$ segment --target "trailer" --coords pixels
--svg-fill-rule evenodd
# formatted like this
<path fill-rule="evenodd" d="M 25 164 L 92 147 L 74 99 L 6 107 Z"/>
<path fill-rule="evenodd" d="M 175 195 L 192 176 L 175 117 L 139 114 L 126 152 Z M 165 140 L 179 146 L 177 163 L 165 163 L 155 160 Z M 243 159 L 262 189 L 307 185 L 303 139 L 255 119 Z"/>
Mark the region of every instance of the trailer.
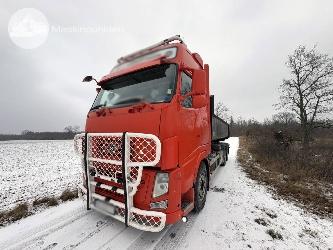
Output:
<path fill-rule="evenodd" d="M 116 219 L 128 226 L 151 232 L 161 231 L 167 224 L 173 224 L 180 220 L 186 221 L 188 213 L 192 211 L 199 212 L 205 205 L 210 178 L 219 166 L 225 165 L 228 158 L 229 145 L 223 141 L 229 137 L 229 125 L 214 114 L 214 97 L 209 94 L 209 65 L 205 64 L 198 53 L 191 53 L 182 39 L 177 35 L 158 43 L 118 59 L 116 66 L 98 82 L 91 76 L 84 77 L 84 82 L 94 81 L 98 84 L 97 95 L 92 106 L 87 115 L 85 132 L 76 136 L 74 140 L 75 150 L 82 160 L 82 185 L 79 186 L 81 195 L 86 201 L 87 209 L 93 209 Z"/>

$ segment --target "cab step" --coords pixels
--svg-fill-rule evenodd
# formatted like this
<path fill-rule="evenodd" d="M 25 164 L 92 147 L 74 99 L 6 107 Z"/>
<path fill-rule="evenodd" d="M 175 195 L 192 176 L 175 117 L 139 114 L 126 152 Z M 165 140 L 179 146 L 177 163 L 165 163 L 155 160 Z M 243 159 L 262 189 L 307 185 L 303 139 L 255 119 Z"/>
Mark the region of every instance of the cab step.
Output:
<path fill-rule="evenodd" d="M 194 202 L 184 201 L 182 201 L 181 208 L 183 212 L 183 215 L 186 215 L 194 209 Z"/>

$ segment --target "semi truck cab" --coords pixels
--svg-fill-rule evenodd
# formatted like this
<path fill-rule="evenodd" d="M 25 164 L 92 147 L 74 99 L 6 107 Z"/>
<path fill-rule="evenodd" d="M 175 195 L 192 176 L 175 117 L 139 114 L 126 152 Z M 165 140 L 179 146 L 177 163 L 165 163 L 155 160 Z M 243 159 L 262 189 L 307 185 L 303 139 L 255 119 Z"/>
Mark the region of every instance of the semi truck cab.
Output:
<path fill-rule="evenodd" d="M 87 209 L 92 209 L 108 215 L 130 226 L 147 231 L 157 232 L 162 230 L 166 224 L 172 224 L 187 216 L 190 211 L 194 210 L 198 212 L 204 207 L 211 174 L 221 165 L 225 164 L 229 150 L 228 144 L 223 142 L 229 135 L 229 125 L 214 115 L 214 98 L 209 91 L 209 65 L 205 64 L 199 54 L 190 52 L 180 36 L 175 36 L 119 59 L 116 66 L 98 82 L 97 95 L 87 115 L 85 133 L 76 135 L 74 141 L 75 152 L 81 157 L 83 182 L 78 188 L 86 202 Z M 83 80 L 88 81 L 94 79 L 89 75 Z"/>

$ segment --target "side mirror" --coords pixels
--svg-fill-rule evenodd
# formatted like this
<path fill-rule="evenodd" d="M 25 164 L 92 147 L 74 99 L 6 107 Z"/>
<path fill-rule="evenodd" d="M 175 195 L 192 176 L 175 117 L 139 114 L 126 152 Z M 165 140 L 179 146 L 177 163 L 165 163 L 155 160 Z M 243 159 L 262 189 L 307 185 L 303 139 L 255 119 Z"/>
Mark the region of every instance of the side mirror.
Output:
<path fill-rule="evenodd" d="M 93 80 L 93 77 L 91 76 L 85 76 L 83 80 L 81 81 L 84 82 L 89 82 Z"/>
<path fill-rule="evenodd" d="M 87 77 L 83 77 L 85 78 L 81 81 L 84 82 L 89 82 L 93 80 L 98 84 L 98 82 L 94 77 L 90 76 L 85 76 Z"/>
<path fill-rule="evenodd" d="M 205 107 L 207 104 L 207 99 L 206 95 L 198 94 L 200 95 L 193 95 L 192 98 L 192 104 L 193 108 L 196 108 L 194 109 Z"/>
<path fill-rule="evenodd" d="M 206 73 L 204 70 L 200 70 L 194 69 L 192 75 L 192 91 L 194 95 L 203 94 L 201 95 L 206 95 L 207 91 L 208 85 L 206 81 Z"/>
<path fill-rule="evenodd" d="M 200 70 L 193 70 L 192 75 L 192 96 L 193 108 L 201 108 L 207 105 L 207 100 L 208 85 L 206 79 L 206 73 L 204 70 L 198 69 Z"/>

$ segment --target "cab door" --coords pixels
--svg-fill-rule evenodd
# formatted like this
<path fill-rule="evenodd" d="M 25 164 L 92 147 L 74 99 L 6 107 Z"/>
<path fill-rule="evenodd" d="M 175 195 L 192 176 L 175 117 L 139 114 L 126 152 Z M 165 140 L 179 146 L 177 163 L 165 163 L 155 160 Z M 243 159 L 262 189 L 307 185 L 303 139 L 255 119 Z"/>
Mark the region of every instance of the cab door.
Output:
<path fill-rule="evenodd" d="M 196 119 L 196 110 L 192 107 L 193 103 L 192 100 L 192 96 L 189 96 L 180 102 L 180 111 L 178 114 L 178 120 L 179 142 L 179 162 L 181 166 L 185 164 L 186 165 L 190 163 L 193 159 L 194 155 L 193 153 L 198 146 L 197 143 L 197 137 L 199 136 L 195 127 Z M 192 91 L 192 80 L 191 75 L 182 71 L 181 74 L 181 81 L 180 92 L 181 96 L 184 96 Z"/>

